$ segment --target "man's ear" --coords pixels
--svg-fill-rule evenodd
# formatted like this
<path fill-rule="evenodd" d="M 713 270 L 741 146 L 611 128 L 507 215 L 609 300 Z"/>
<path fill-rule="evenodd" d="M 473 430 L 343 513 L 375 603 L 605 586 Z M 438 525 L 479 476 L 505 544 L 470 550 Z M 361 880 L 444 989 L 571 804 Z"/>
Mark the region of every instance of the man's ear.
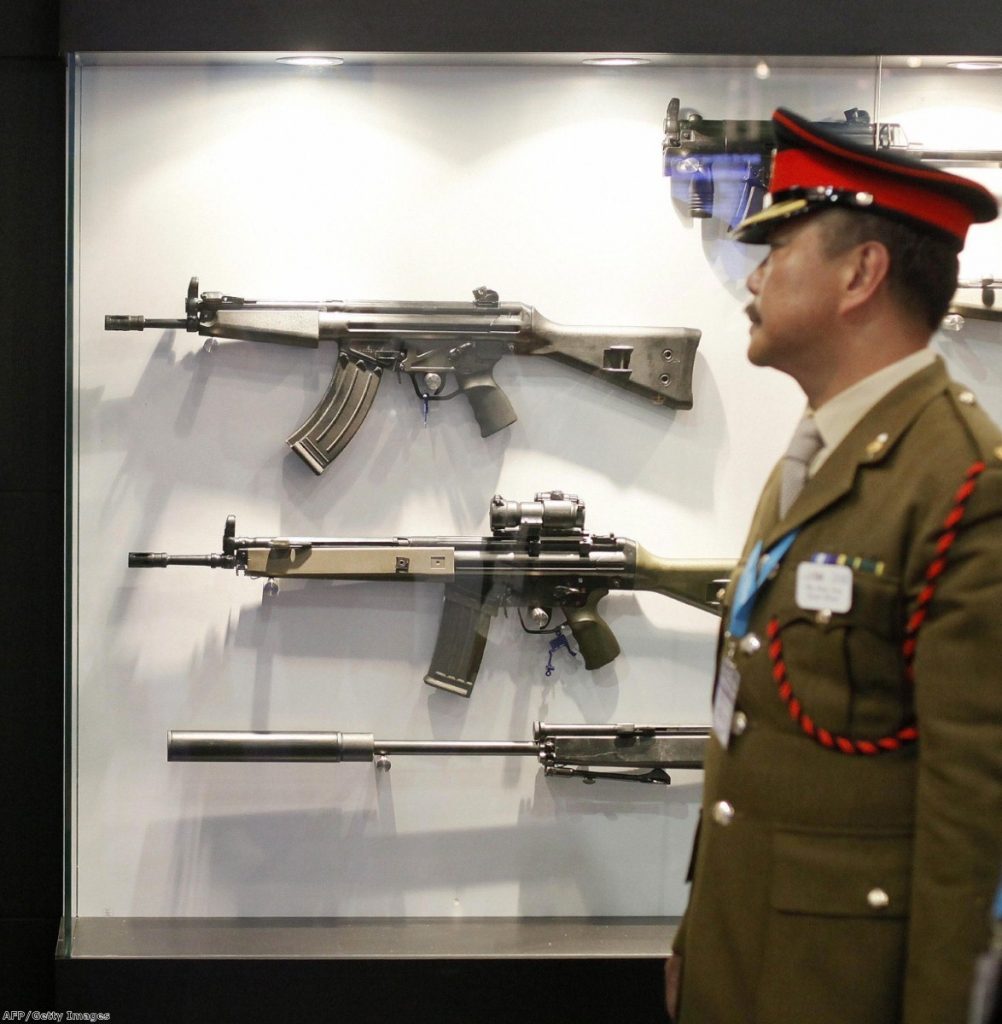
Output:
<path fill-rule="evenodd" d="M 854 247 L 845 253 L 845 261 L 843 277 L 843 292 L 841 308 L 844 313 L 854 311 L 869 302 L 887 279 L 890 271 L 890 255 L 886 246 L 877 240 L 868 240 Z"/>

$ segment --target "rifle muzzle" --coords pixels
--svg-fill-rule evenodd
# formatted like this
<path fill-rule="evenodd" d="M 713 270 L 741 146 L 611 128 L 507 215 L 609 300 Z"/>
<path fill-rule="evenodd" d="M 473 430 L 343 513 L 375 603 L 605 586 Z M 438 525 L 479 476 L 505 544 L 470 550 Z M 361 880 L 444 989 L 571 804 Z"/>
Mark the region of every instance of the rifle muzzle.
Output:
<path fill-rule="evenodd" d="M 149 318 L 139 315 L 105 315 L 105 331 L 141 331 L 148 328 L 153 329 L 188 329 L 188 319 L 171 319 Z"/>
<path fill-rule="evenodd" d="M 141 552 L 130 552 L 128 556 L 128 568 L 161 568 L 173 565 L 198 566 L 216 568 L 234 568 L 235 562 L 233 555 L 221 554 L 195 555 L 171 555 L 167 553 Z"/>

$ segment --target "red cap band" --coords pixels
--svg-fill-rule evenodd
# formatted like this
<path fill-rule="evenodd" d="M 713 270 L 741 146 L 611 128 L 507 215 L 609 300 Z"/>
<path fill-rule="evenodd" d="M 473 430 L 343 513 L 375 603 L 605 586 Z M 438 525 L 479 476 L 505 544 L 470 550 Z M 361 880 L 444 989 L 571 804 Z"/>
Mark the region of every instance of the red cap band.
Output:
<path fill-rule="evenodd" d="M 774 196 L 792 188 L 830 187 L 839 190 L 869 193 L 874 197 L 874 204 L 947 232 L 963 243 L 967 231 L 973 220 L 969 206 L 930 188 L 928 182 L 909 180 L 900 175 L 893 177 L 880 170 L 874 170 L 858 162 L 848 163 L 845 159 L 817 151 L 786 149 L 776 154 L 770 188 Z"/>
<path fill-rule="evenodd" d="M 901 217 L 918 226 L 938 231 L 962 248 L 970 225 L 991 221 L 998 215 L 998 206 L 993 194 L 976 182 L 929 165 L 903 153 L 866 146 L 851 138 L 844 137 L 830 124 L 810 121 L 781 107 L 772 116 L 776 149 L 769 189 L 775 204 L 746 218 L 732 230 L 732 236 L 741 242 L 762 243 L 783 220 L 843 202 L 847 209 Z"/>

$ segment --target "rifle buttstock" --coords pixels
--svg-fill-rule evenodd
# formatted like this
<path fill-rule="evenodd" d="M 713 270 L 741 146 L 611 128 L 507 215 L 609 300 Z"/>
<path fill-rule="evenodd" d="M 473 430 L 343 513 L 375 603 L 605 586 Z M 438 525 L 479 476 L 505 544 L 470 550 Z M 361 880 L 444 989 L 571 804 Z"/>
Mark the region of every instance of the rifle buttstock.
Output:
<path fill-rule="evenodd" d="M 735 560 L 680 560 L 666 559 L 653 554 L 637 543 L 636 548 L 636 571 L 634 589 L 660 593 L 681 602 L 717 615 L 722 615 L 721 596 L 736 565 Z"/>
<path fill-rule="evenodd" d="M 545 356 L 672 408 L 689 409 L 693 406 L 692 375 L 701 332 L 697 329 L 681 327 L 592 327 L 570 326 L 553 323 L 533 309 L 531 325 L 535 342 L 526 346 L 527 353 Z"/>

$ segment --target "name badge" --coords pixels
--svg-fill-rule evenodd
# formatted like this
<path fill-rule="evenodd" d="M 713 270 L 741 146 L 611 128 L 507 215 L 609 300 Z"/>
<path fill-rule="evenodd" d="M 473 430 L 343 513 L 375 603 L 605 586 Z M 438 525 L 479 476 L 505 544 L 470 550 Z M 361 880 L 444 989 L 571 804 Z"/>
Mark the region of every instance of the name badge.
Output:
<path fill-rule="evenodd" d="M 717 678 L 713 704 L 712 728 L 721 745 L 726 749 L 729 744 L 737 694 L 740 682 L 740 675 L 736 666 L 729 656 L 721 659 Z"/>
<path fill-rule="evenodd" d="M 826 610 L 836 613 L 845 613 L 852 608 L 853 572 L 848 566 L 803 562 L 797 566 L 795 597 L 797 606 L 802 609 L 815 611 Z"/>

